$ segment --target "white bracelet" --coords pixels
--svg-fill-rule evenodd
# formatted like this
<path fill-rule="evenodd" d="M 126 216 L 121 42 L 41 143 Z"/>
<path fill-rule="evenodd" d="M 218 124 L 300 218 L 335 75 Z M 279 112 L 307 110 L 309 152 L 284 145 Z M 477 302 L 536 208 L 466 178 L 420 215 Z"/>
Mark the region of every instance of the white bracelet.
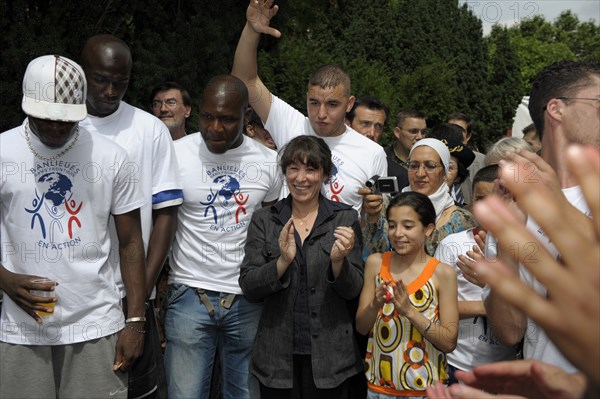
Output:
<path fill-rule="evenodd" d="M 146 322 L 146 317 L 142 317 L 144 316 L 140 317 L 134 317 L 126 319 L 125 322 L 126 324 L 138 322 Z"/>

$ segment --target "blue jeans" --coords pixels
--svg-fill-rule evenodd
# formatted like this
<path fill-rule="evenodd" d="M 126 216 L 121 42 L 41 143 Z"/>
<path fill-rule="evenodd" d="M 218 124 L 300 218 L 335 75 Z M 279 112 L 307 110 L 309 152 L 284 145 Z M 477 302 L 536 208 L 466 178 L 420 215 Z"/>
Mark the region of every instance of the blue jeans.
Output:
<path fill-rule="evenodd" d="M 263 305 L 248 302 L 242 295 L 236 296 L 229 309 L 222 306 L 221 301 L 228 294 L 211 291 L 205 291 L 213 306 L 215 311 L 213 316 L 209 316 L 207 309 L 200 301 L 195 289 L 181 284 L 171 284 L 168 288 L 165 318 L 165 332 L 167 343 L 165 362 L 169 399 L 186 398 L 208 398 L 209 394 L 214 357 L 218 347 L 222 371 L 222 399 L 251 399 L 258 391 L 257 380 L 248 378 L 254 340 Z"/>

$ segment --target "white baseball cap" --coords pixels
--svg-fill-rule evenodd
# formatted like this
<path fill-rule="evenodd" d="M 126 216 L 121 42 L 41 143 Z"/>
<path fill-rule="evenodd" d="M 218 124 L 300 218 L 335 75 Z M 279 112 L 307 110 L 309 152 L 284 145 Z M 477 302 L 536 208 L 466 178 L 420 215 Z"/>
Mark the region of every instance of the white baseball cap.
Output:
<path fill-rule="evenodd" d="M 56 55 L 46 55 L 32 60 L 26 69 L 23 81 L 23 92 L 22 109 L 29 116 L 47 120 L 73 122 L 81 121 L 88 115 L 85 103 L 87 90 L 85 75 L 81 67 L 76 63 L 68 58 Z"/>

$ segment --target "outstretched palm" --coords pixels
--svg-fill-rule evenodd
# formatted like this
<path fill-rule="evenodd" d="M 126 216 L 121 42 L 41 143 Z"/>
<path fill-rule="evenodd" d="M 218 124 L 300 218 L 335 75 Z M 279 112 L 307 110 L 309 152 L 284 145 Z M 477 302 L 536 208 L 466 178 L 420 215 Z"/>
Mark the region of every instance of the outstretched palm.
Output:
<path fill-rule="evenodd" d="M 278 6 L 273 4 L 274 0 L 250 0 L 246 15 L 248 23 L 258 33 L 263 33 L 279 38 L 282 34 L 276 29 L 270 27 L 270 20 L 278 13 Z"/>

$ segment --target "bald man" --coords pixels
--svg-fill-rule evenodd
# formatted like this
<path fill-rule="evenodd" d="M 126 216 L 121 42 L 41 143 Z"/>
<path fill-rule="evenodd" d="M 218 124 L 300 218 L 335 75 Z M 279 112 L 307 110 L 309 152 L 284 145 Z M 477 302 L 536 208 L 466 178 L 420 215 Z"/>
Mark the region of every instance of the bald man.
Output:
<path fill-rule="evenodd" d="M 154 297 L 153 288 L 166 258 L 174 233 L 177 207 L 183 202 L 183 195 L 177 173 L 178 168 L 169 131 L 161 121 L 152 115 L 122 101 L 128 87 L 133 63 L 130 48 L 120 39 L 111 35 L 96 35 L 87 40 L 82 52 L 82 66 L 89 84 L 86 101 L 88 116 L 82 123 L 92 134 L 99 134 L 115 142 L 127 151 L 130 162 L 126 167 L 129 179 L 133 179 L 147 201 L 147 205 L 141 208 L 141 217 L 144 246 L 146 250 L 146 306 L 146 323 L 139 331 L 147 331 L 143 358 L 136 363 L 129 376 L 129 397 L 138 397 L 151 393 L 155 395 L 160 392 L 159 386 L 164 379 L 161 351 L 153 308 L 150 302 Z M 119 256 L 110 256 L 111 261 L 118 267 Z M 112 236 L 116 233 L 112 223 L 109 227 Z M 123 289 L 122 296 L 127 294 Z"/>
<path fill-rule="evenodd" d="M 169 278 L 169 299 L 165 319 L 165 330 L 167 341 L 165 360 L 169 398 L 208 398 L 212 370 L 215 353 L 220 353 L 222 376 L 222 398 L 227 399 L 254 398 L 258 390 L 257 380 L 249 379 L 249 364 L 262 306 L 257 303 L 250 303 L 243 295 L 238 281 L 248 226 L 254 211 L 277 200 L 282 182 L 277 163 L 277 153 L 242 133 L 248 121 L 248 91 L 242 81 L 230 75 L 221 75 L 213 78 L 204 89 L 199 112 L 199 132 L 175 141 L 175 148 L 179 162 L 185 200 L 179 210 Z"/>

